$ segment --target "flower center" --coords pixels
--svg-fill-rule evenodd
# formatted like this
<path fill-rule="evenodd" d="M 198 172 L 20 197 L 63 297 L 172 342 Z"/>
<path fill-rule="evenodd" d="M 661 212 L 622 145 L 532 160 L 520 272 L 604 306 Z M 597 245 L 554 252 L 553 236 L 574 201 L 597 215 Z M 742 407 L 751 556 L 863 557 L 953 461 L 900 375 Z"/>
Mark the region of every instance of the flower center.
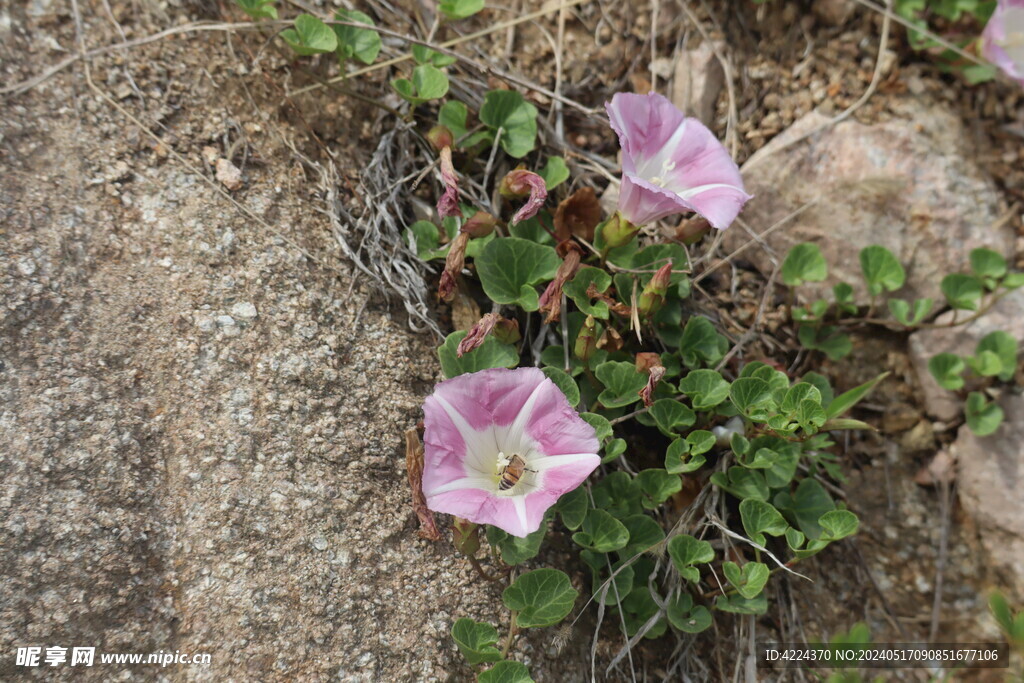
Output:
<path fill-rule="evenodd" d="M 499 451 L 496 459 L 494 476 L 496 488 L 495 494 L 501 496 L 523 495 L 536 487 L 537 471 L 530 467 L 526 454 L 514 453 L 507 454 L 503 451 Z"/>

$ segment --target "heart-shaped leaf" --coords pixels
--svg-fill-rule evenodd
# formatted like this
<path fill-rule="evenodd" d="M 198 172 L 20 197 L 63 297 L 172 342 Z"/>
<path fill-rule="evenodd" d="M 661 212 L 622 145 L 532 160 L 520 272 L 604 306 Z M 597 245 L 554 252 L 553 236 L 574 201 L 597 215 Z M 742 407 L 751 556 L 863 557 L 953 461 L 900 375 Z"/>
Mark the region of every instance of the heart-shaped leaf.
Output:
<path fill-rule="evenodd" d="M 666 615 L 673 626 L 686 633 L 694 634 L 702 632 L 711 626 L 712 618 L 708 609 L 702 605 L 694 606 L 692 596 L 687 593 L 678 593 L 668 604 Z"/>
<path fill-rule="evenodd" d="M 744 467 L 735 466 L 729 468 L 728 473 L 716 472 L 709 477 L 712 483 L 740 499 L 754 498 L 760 500 L 767 500 L 769 492 L 764 475 L 756 469 L 748 469 Z"/>
<path fill-rule="evenodd" d="M 929 359 L 928 366 L 929 372 L 940 386 L 948 390 L 954 391 L 963 387 L 965 382 L 961 375 L 967 367 L 962 358 L 952 353 L 941 353 Z"/>
<path fill-rule="evenodd" d="M 604 270 L 592 267 L 581 267 L 571 281 L 564 286 L 564 293 L 573 300 L 582 313 L 598 318 L 607 319 L 609 315 L 609 308 L 607 303 L 600 299 L 594 302 L 587 293 L 591 286 L 599 293 L 605 292 L 611 284 L 611 276 Z"/>
<path fill-rule="evenodd" d="M 623 519 L 622 523 L 629 532 L 629 540 L 627 546 L 620 551 L 620 557 L 628 558 L 648 550 L 662 542 L 665 537 L 665 533 L 661 526 L 652 518 L 642 514 L 640 515 L 632 515 Z"/>
<path fill-rule="evenodd" d="M 668 472 L 664 469 L 646 469 L 637 474 L 636 481 L 643 495 L 642 502 L 643 506 L 648 509 L 656 509 L 671 496 L 681 490 L 682 483 L 680 478 L 676 475 Z"/>
<path fill-rule="evenodd" d="M 1000 406 L 992 402 L 988 402 L 984 395 L 979 392 L 971 392 L 968 396 L 965 406 L 965 415 L 968 426 L 974 434 L 980 437 L 988 436 L 996 431 L 1004 419 L 1004 411 Z"/>
<path fill-rule="evenodd" d="M 573 490 L 562 495 L 556 505 L 556 510 L 560 515 L 563 523 L 569 530 L 575 530 L 579 528 L 585 519 L 589 505 L 589 500 L 585 486 L 581 486 Z"/>
<path fill-rule="evenodd" d="M 715 608 L 721 611 L 739 614 L 754 615 L 763 615 L 767 610 L 767 597 L 763 592 L 752 599 L 748 599 L 741 595 L 717 596 L 715 603 Z"/>
<path fill-rule="evenodd" d="M 969 258 L 972 272 L 977 276 L 981 278 L 1001 278 L 1007 273 L 1007 263 L 1004 257 L 997 252 L 986 248 L 976 248 L 970 252 Z"/>
<path fill-rule="evenodd" d="M 657 427 L 665 436 L 672 437 L 675 431 L 693 425 L 696 419 L 695 413 L 687 406 L 673 399 L 659 399 L 653 403 L 648 413 L 653 419 Z"/>
<path fill-rule="evenodd" d="M 690 398 L 694 410 L 701 411 L 707 411 L 719 405 L 729 397 L 730 385 L 718 371 L 707 369 L 691 370 L 686 377 L 679 383 L 679 389 Z"/>
<path fill-rule="evenodd" d="M 413 44 L 411 50 L 414 61 L 419 65 L 428 64 L 438 68 L 442 68 L 450 65 L 457 61 L 456 57 L 439 52 L 421 44 Z M 465 120 L 463 117 L 463 124 Z"/>
<path fill-rule="evenodd" d="M 784 491 L 776 495 L 773 502 L 775 506 L 794 521 L 796 526 L 810 539 L 817 540 L 821 537 L 821 529 L 818 522 L 822 515 L 835 509 L 835 504 L 822 485 L 814 479 L 806 478 L 801 481 L 793 494 Z"/>
<path fill-rule="evenodd" d="M 415 105 L 443 97 L 449 90 L 449 80 L 445 73 L 439 69 L 428 64 L 424 64 L 414 67 L 411 79 L 399 78 L 391 81 L 391 85 L 402 98 Z"/>
<path fill-rule="evenodd" d="M 714 560 L 714 552 L 710 543 L 686 534 L 680 534 L 670 539 L 667 546 L 669 555 L 676 569 L 682 577 L 695 583 L 699 581 L 699 570 L 693 565 L 709 563 Z"/>
<path fill-rule="evenodd" d="M 637 371 L 634 362 L 608 361 L 596 367 L 595 374 L 605 388 L 597 398 L 605 408 L 612 408 L 628 406 L 640 400 L 639 392 L 647 383 L 647 375 Z"/>
<path fill-rule="evenodd" d="M 977 277 L 960 273 L 956 273 L 945 276 L 942 281 L 940 287 L 950 306 L 955 309 L 974 311 L 978 309 L 978 305 L 984 290 L 982 281 Z"/>
<path fill-rule="evenodd" d="M 337 38 L 334 32 L 318 18 L 308 14 L 301 14 L 294 19 L 293 27 L 280 32 L 281 37 L 299 56 L 308 56 L 321 53 L 333 52 L 337 46 Z"/>
<path fill-rule="evenodd" d="M 450 20 L 461 20 L 479 12 L 485 7 L 485 0 L 440 0 L 439 8 L 444 15 Z"/>
<path fill-rule="evenodd" d="M 481 346 L 465 354 L 460 359 L 457 354 L 457 347 L 467 333 L 466 331 L 457 331 L 449 334 L 443 345 L 439 347 L 437 351 L 441 366 L 446 378 L 450 378 L 463 374 L 475 372 L 486 369 L 502 367 L 510 368 L 517 367 L 519 360 L 518 352 L 514 346 L 500 343 L 492 335 L 486 338 Z"/>
<path fill-rule="evenodd" d="M 276 20 L 278 16 L 276 8 L 274 6 L 274 0 L 236 0 L 239 6 L 252 18 L 257 20 L 263 18 L 267 18 Z"/>
<path fill-rule="evenodd" d="M 565 573 L 554 569 L 538 569 L 526 573 L 518 577 L 502 594 L 503 602 L 508 609 L 518 611 L 517 623 L 520 628 L 542 627 L 556 624 L 566 617 L 572 609 L 578 594 Z"/>
<path fill-rule="evenodd" d="M 620 549 L 626 545 L 629 539 L 629 533 L 624 524 L 603 509 L 590 509 L 587 513 L 582 526 L 582 531 L 575 533 L 572 539 L 579 545 L 593 551 L 605 553 Z"/>
<path fill-rule="evenodd" d="M 828 273 L 827 264 L 819 248 L 816 244 L 804 242 L 793 246 L 788 253 L 782 265 L 781 272 L 784 283 L 789 286 L 798 286 L 807 281 L 818 282 L 825 280 Z"/>
<path fill-rule="evenodd" d="M 500 146 L 513 158 L 521 158 L 534 149 L 537 130 L 536 118 L 538 113 L 536 107 L 530 103 L 517 91 L 509 90 L 493 90 L 486 93 L 484 103 L 479 112 L 480 121 L 495 131 L 501 128 Z"/>
<path fill-rule="evenodd" d="M 767 502 L 754 499 L 746 499 L 741 502 L 739 507 L 741 519 L 744 529 L 750 538 L 760 545 L 764 546 L 766 541 L 763 534 L 768 534 L 772 536 L 779 536 L 785 534 L 790 527 L 780 512 Z"/>
<path fill-rule="evenodd" d="M 382 46 L 381 38 L 377 31 L 350 26 L 333 24 L 332 28 L 337 38 L 337 52 L 341 60 L 349 59 L 354 57 L 365 64 L 371 64 L 377 58 Z M 374 26 L 373 20 L 365 13 L 355 10 L 338 9 L 335 13 L 335 18 L 340 21 L 354 22 Z"/>
<path fill-rule="evenodd" d="M 859 526 L 859 520 L 855 514 L 847 510 L 834 510 L 824 514 L 819 518 L 818 523 L 822 530 L 822 540 L 834 541 L 841 539 L 856 533 Z"/>
<path fill-rule="evenodd" d="M 552 367 L 546 367 L 541 370 L 562 392 L 566 397 L 570 406 L 574 407 L 578 405 L 580 398 L 580 392 L 579 387 L 574 379 L 562 370 Z"/>
<path fill-rule="evenodd" d="M 459 650 L 471 666 L 487 662 L 498 662 L 501 658 L 501 652 L 494 646 L 498 639 L 497 630 L 490 624 L 478 622 L 468 618 L 459 618 L 451 628 L 451 634 Z"/>
<path fill-rule="evenodd" d="M 997 373 L 1000 380 L 1005 381 L 1011 380 L 1015 372 L 1017 363 L 1018 345 L 1017 340 L 1010 334 L 1000 329 L 987 334 L 978 344 L 976 348 L 976 354 L 981 354 L 985 352 L 991 352 L 999 359 L 1000 369 Z"/>
<path fill-rule="evenodd" d="M 727 561 L 723 563 L 723 571 L 727 579 L 737 590 L 742 597 L 751 600 L 760 594 L 766 584 L 770 574 L 769 568 L 765 564 L 758 562 L 748 562 L 741 568 L 735 562 Z"/>
<path fill-rule="evenodd" d="M 692 445 L 687 439 L 677 438 L 670 445 L 666 452 L 665 467 L 666 471 L 672 474 L 688 473 L 698 469 L 706 463 L 706 459 L 703 455 L 691 453 Z M 712 434 L 712 443 L 714 438 Z"/>
<path fill-rule="evenodd" d="M 503 562 L 512 566 L 519 564 L 533 558 L 539 553 L 540 547 L 547 532 L 546 520 L 537 530 L 524 537 L 516 537 L 496 527 L 488 526 L 486 536 L 489 544 L 499 551 Z M 554 513 L 550 512 L 545 516 L 545 520 L 550 519 Z"/>
<path fill-rule="evenodd" d="M 570 175 L 568 167 L 563 157 L 557 156 L 549 157 L 544 167 L 539 171 L 539 175 L 544 179 L 546 188 L 549 191 L 566 181 Z"/>
<path fill-rule="evenodd" d="M 529 669 L 522 663 L 512 660 L 499 661 L 490 669 L 481 673 L 477 679 L 478 683 L 535 683 L 529 673 Z"/>
<path fill-rule="evenodd" d="M 679 342 L 679 349 L 684 363 L 687 367 L 694 368 L 702 364 L 707 365 L 714 365 L 723 357 L 728 347 L 728 341 L 716 331 L 712 323 L 706 318 L 699 316 L 693 316 L 687 322 Z"/>
<path fill-rule="evenodd" d="M 489 243 L 475 262 L 484 291 L 491 300 L 497 303 L 518 305 L 527 311 L 534 311 L 538 309 L 539 296 L 535 288 L 538 284 L 553 279 L 561 261 L 553 248 L 533 243 L 519 238 L 510 237 L 495 240 Z"/>
<path fill-rule="evenodd" d="M 898 259 L 885 247 L 878 245 L 871 245 L 862 250 L 859 257 L 862 271 L 871 295 L 875 296 L 885 291 L 894 291 L 902 287 L 905 281 L 905 272 Z"/>

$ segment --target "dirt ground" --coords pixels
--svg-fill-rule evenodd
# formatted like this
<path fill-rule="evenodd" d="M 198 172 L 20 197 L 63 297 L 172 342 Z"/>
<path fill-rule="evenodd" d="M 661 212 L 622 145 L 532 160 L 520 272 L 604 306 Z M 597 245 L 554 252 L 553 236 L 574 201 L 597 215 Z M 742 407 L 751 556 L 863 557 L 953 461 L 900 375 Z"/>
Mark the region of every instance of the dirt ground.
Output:
<path fill-rule="evenodd" d="M 26 676 L 13 662 L 17 646 L 95 646 L 98 652 L 212 654 L 210 666 L 90 668 L 88 679 L 247 680 L 470 680 L 447 631 L 463 615 L 503 625 L 499 591 L 480 581 L 446 544 L 418 539 L 408 503 L 402 432 L 419 419 L 422 399 L 439 376 L 431 333 L 413 333 L 398 302 L 383 299 L 343 255 L 322 208 L 325 196 L 319 176 L 300 160 L 329 150 L 341 172 L 341 194 L 351 200 L 381 114 L 358 99 L 327 91 L 287 100 L 281 86 L 311 82 L 310 77 L 257 35 L 211 30 L 165 38 L 89 58 L 89 81 L 81 61 L 2 99 L 0 109 L 0 437 L 0 678 Z M 863 416 L 882 427 L 882 434 L 859 436 L 844 449 L 847 504 L 863 518 L 863 533 L 808 564 L 811 586 L 784 579 L 775 590 L 801 608 L 800 633 L 817 638 L 864 619 L 878 638 L 925 640 L 931 625 L 936 575 L 944 576 L 940 635 L 995 637 L 981 595 L 993 582 L 974 550 L 972 529 L 940 491 L 912 482 L 929 449 L 906 436 L 923 418 L 902 338 L 860 343 L 853 358 L 824 370 L 850 386 L 888 368 L 902 381 L 875 399 Z M 832 114 L 855 101 L 871 77 L 879 18 L 861 10 L 839 28 L 817 22 L 797 3 L 770 3 L 749 11 L 697 12 L 706 25 L 736 38 L 738 130 L 733 131 L 740 161 L 815 105 Z M 90 50 L 199 20 L 242 15 L 228 5 L 83 2 L 34 1 L 0 3 L 0 88 L 23 83 L 70 56 L 79 37 Z M 564 94 L 596 107 L 611 90 L 664 86 L 649 69 L 651 8 L 606 4 L 579 10 L 586 21 L 569 20 Z M 971 123 L 984 163 L 1010 201 L 1024 199 L 1020 159 L 1005 152 L 1003 120 L 1019 105 L 993 84 L 951 101 Z M 563 651 L 551 646 L 552 633 L 534 633 L 517 650 L 538 681 L 587 680 L 593 624 L 586 617 Z M 517 45 L 522 73 L 551 88 L 551 16 L 470 51 L 481 58 Z M 885 96 L 920 87 L 940 97 L 956 84 L 912 62 L 893 74 L 857 116 L 867 122 L 886 116 Z M 676 9 L 664 2 L 655 55 L 663 58 L 696 36 Z M 575 143 L 611 158 L 613 136 L 594 121 L 566 112 Z M 633 656 L 638 679 L 664 677 L 673 645 L 644 643 Z M 205 146 L 241 166 L 243 187 L 229 194 L 204 156 Z M 724 627 L 720 639 L 702 638 L 696 646 L 731 669 L 735 646 Z M 598 674 L 621 646 L 621 634 L 606 619 L 598 651 Z M 572 568 L 571 544 L 556 535 L 548 561 Z M 949 517 L 948 552 L 939 559 L 942 533 L 933 520 Z M 721 96 L 717 132 L 726 137 L 729 98 Z M 28 675 L 79 679 L 69 667 Z M 894 60 L 911 61 L 893 38 Z M 371 93 L 382 81 L 379 74 L 360 87 Z M 619 668 L 607 680 L 629 680 Z"/>

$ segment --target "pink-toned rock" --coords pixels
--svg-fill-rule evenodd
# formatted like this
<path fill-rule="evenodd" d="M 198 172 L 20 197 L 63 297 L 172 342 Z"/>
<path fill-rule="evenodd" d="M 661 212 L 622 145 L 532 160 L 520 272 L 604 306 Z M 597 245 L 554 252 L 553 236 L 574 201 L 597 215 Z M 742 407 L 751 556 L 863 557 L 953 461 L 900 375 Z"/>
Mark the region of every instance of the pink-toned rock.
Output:
<path fill-rule="evenodd" d="M 705 40 L 698 48 L 680 51 L 675 63 L 671 99 L 674 104 L 688 116 L 694 116 L 710 127 L 714 117 L 718 97 L 724 85 L 724 71 L 716 56 L 711 42 Z"/>
<path fill-rule="evenodd" d="M 999 195 L 991 180 L 980 170 L 965 142 L 969 137 L 959 117 L 943 106 L 909 99 L 890 103 L 898 118 L 870 125 L 848 120 L 825 129 L 787 148 L 786 143 L 814 130 L 830 119 L 816 112 L 804 116 L 749 159 L 742 168 L 747 192 L 754 195 L 740 216 L 758 234 L 809 202 L 819 201 L 766 238 L 767 250 L 754 244 L 743 254 L 767 275 L 793 244 L 809 241 L 819 245 L 829 265 L 829 278 L 825 283 L 802 285 L 798 291 L 802 298 L 830 297 L 832 285 L 842 280 L 854 285 L 860 301 L 867 301 L 857 253 L 871 243 L 889 247 L 905 267 L 908 282 L 897 295 L 903 298 L 929 296 L 941 302 L 940 281 L 945 274 L 967 269 L 969 250 L 984 246 L 1005 254 L 1011 250 L 1013 237 L 1009 227 L 995 229 L 1001 212 Z M 726 234 L 726 248 L 732 250 L 750 241 L 750 235 L 737 225 Z"/>
<path fill-rule="evenodd" d="M 218 158 L 215 163 L 215 171 L 216 179 L 224 185 L 227 189 L 233 191 L 242 188 L 242 176 L 241 172 L 235 165 L 225 158 Z"/>
<path fill-rule="evenodd" d="M 818 20 L 827 25 L 832 26 L 842 26 L 849 20 L 857 6 L 856 0 L 815 0 L 812 4 L 811 8 L 814 15 Z"/>
<path fill-rule="evenodd" d="M 928 369 L 928 361 L 937 354 L 946 352 L 964 356 L 973 355 L 979 341 L 993 331 L 1002 330 L 1019 340 L 1024 340 L 1024 289 L 1018 289 L 1002 299 L 990 310 L 976 320 L 962 326 L 947 328 L 924 329 L 911 334 L 909 341 L 909 353 L 922 389 L 922 394 L 927 412 L 938 419 L 946 421 L 951 420 L 961 414 L 963 408 L 962 401 L 955 393 L 944 389 L 935 381 Z M 950 311 L 937 318 L 935 322 L 941 325 L 953 320 L 954 312 Z M 957 315 L 962 319 L 971 313 L 960 311 Z"/>
<path fill-rule="evenodd" d="M 975 436 L 966 425 L 960 429 L 957 440 L 951 447 L 956 458 L 960 501 L 965 511 L 976 523 L 982 546 L 989 555 L 988 559 L 1001 583 L 1015 594 L 1016 602 L 1024 599 L 1024 476 L 1024 396 L 1007 395 L 1001 401 L 1005 416 L 1004 422 L 994 434 L 983 438 Z"/>

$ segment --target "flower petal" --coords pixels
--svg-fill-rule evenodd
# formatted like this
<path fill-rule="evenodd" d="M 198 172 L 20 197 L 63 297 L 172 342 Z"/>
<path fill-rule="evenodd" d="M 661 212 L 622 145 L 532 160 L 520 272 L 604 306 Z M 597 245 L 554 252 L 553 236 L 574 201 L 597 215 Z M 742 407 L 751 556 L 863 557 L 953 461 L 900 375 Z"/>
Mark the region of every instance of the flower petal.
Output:
<path fill-rule="evenodd" d="M 652 92 L 646 95 L 627 93 L 616 93 L 606 105 L 606 110 L 612 128 L 618 136 L 623 153 L 622 163 L 624 171 L 634 172 L 636 159 L 652 156 L 645 152 L 662 148 L 686 118 L 667 98 L 656 93 Z"/>
<path fill-rule="evenodd" d="M 1024 85 L 1024 0 L 999 0 L 995 11 L 986 25 L 982 35 L 982 52 L 985 58 L 1000 68 L 1010 77 Z"/>

